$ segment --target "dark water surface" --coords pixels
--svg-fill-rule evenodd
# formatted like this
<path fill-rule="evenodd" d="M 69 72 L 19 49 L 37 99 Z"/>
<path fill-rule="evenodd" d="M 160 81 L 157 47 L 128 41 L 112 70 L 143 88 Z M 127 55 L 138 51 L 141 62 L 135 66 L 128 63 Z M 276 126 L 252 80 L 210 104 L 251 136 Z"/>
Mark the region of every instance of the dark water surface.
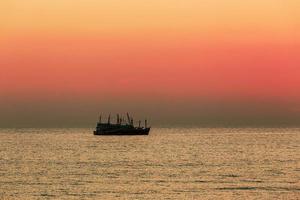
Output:
<path fill-rule="evenodd" d="M 0 129 L 0 199 L 300 199 L 300 129 L 171 129 L 152 129 L 149 136 L 94 136 L 91 129 Z"/>

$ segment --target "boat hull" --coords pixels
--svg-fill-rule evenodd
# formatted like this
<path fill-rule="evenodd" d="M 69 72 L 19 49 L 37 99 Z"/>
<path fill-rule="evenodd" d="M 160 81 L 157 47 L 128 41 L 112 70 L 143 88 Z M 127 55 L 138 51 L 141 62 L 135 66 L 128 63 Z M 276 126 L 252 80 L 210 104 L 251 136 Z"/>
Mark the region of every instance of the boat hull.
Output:
<path fill-rule="evenodd" d="M 137 128 L 135 129 L 125 129 L 109 130 L 98 130 L 94 131 L 94 135 L 148 135 L 150 131 L 150 128 Z"/>

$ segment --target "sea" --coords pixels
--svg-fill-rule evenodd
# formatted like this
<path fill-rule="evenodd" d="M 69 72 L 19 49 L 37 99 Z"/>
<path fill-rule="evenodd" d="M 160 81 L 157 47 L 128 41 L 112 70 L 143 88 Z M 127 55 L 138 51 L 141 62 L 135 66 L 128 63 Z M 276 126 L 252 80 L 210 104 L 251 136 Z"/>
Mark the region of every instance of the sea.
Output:
<path fill-rule="evenodd" d="M 255 199 L 259 200 L 268 199 L 300 199 L 300 128 L 152 128 L 149 136 L 93 136 L 92 129 L 51 129 L 0 129 L 0 199 L 138 199 Z"/>

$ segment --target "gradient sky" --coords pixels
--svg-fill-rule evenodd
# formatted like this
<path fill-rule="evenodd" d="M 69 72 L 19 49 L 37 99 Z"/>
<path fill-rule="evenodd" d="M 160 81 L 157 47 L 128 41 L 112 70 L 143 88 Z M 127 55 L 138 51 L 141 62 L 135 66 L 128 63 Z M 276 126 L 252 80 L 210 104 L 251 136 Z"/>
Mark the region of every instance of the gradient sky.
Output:
<path fill-rule="evenodd" d="M 91 126 L 96 122 L 98 113 L 112 113 L 129 111 L 138 117 L 148 116 L 154 125 L 286 125 L 300 125 L 300 2 L 296 0 L 253 0 L 249 1 L 233 0 L 70 0 L 1 0 L 0 8 L 0 127 L 73 126 Z"/>

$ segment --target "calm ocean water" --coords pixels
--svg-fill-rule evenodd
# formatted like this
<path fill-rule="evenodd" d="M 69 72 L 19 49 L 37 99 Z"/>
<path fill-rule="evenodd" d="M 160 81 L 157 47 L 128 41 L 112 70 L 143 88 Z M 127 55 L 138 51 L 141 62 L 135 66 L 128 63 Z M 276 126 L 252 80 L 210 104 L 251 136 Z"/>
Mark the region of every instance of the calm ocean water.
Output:
<path fill-rule="evenodd" d="M 192 129 L 180 128 L 176 129 L 159 128 L 151 130 L 150 136 L 92 136 L 92 129 L 0 129 L 0 199 L 300 199 L 300 129 Z"/>

